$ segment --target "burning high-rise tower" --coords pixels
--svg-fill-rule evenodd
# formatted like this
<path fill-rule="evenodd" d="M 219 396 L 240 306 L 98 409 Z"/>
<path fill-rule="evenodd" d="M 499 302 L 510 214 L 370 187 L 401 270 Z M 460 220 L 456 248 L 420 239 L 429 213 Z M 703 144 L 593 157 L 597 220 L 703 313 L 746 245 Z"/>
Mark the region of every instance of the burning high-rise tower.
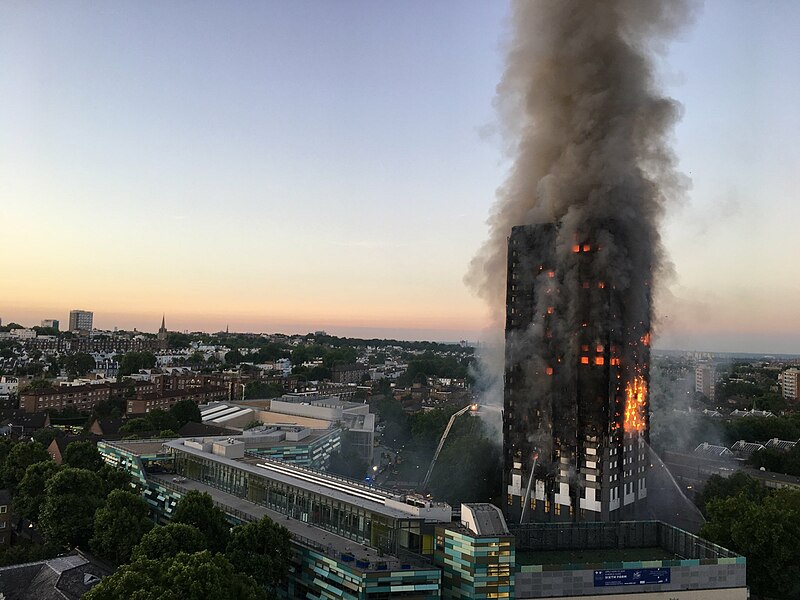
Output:
<path fill-rule="evenodd" d="M 467 280 L 490 304 L 498 318 L 505 307 L 504 431 L 506 513 L 510 520 L 599 520 L 625 518 L 637 511 L 647 495 L 648 371 L 653 280 L 665 269 L 659 227 L 669 200 L 683 194 L 688 180 L 675 170 L 676 159 L 667 142 L 681 108 L 659 90 L 656 65 L 666 41 L 690 19 L 693 7 L 683 0 L 608 0 L 603 2 L 514 0 L 511 12 L 512 29 L 496 101 L 512 164 L 489 217 L 490 237 L 473 260 Z M 500 362 L 486 358 L 487 370 Z"/>
<path fill-rule="evenodd" d="M 622 292 L 607 256 L 610 249 L 591 230 L 567 233 L 561 223 L 513 227 L 508 243 L 505 392 L 504 399 L 504 486 L 507 516 L 511 521 L 548 520 L 613 520 L 635 516 L 646 496 L 648 413 L 649 310 L 634 313 L 639 319 L 631 319 L 634 307 L 626 305 L 629 290 Z M 649 272 L 641 273 L 641 292 L 649 297 Z"/>

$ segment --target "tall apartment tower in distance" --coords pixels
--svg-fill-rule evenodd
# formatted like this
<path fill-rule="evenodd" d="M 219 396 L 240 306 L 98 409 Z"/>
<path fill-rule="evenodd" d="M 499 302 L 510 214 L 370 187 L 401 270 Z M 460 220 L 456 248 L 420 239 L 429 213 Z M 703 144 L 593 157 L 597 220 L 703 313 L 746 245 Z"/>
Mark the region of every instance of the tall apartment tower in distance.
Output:
<path fill-rule="evenodd" d="M 625 307 L 626 296 L 615 288 L 606 255 L 590 234 L 564 242 L 557 224 L 514 226 L 508 242 L 504 409 L 504 469 L 505 515 L 510 522 L 547 521 L 607 521 L 634 518 L 641 515 L 647 493 L 649 411 L 647 401 L 649 350 L 649 273 L 642 274 L 640 307 Z"/>
<path fill-rule="evenodd" d="M 696 366 L 695 375 L 695 391 L 704 395 L 708 398 L 713 401 L 715 398 L 716 372 L 713 364 L 704 363 Z"/>
<path fill-rule="evenodd" d="M 59 320 L 55 319 L 42 319 L 41 322 L 41 327 L 51 328 L 57 330 L 59 329 L 60 324 Z"/>
<path fill-rule="evenodd" d="M 69 316 L 69 331 L 74 331 L 78 330 L 85 331 L 91 331 L 93 327 L 93 312 L 89 311 L 79 310 L 71 310 Z"/>

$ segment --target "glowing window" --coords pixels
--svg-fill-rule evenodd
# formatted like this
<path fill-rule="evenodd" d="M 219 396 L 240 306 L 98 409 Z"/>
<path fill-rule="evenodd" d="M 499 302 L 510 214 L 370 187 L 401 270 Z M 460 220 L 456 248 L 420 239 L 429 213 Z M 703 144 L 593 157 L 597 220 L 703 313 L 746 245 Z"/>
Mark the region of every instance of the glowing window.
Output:
<path fill-rule="evenodd" d="M 550 278 L 554 278 L 555 276 L 555 272 L 551 270 L 551 271 L 548 272 L 548 277 Z"/>
<path fill-rule="evenodd" d="M 547 367 L 546 370 L 546 374 L 549 375 L 553 375 L 553 368 L 551 367 Z"/>
<path fill-rule="evenodd" d="M 589 252 L 590 250 L 590 245 L 586 244 L 584 244 L 583 247 L 583 252 Z"/>
<path fill-rule="evenodd" d="M 589 345 L 587 344 L 581 346 L 582 351 L 587 352 L 588 352 L 589 348 Z"/>
<path fill-rule="evenodd" d="M 579 253 L 581 249 L 580 245 L 574 245 L 572 249 L 574 253 Z"/>
<path fill-rule="evenodd" d="M 595 357 L 595 365 L 604 365 L 604 357 L 602 357 L 598 356 L 600 357 Z"/>
<path fill-rule="evenodd" d="M 583 356 L 581 359 L 581 364 L 589 365 L 589 357 L 587 356 Z"/>
<path fill-rule="evenodd" d="M 548 307 L 547 310 L 547 314 L 553 314 L 554 310 L 554 308 L 552 307 Z"/>

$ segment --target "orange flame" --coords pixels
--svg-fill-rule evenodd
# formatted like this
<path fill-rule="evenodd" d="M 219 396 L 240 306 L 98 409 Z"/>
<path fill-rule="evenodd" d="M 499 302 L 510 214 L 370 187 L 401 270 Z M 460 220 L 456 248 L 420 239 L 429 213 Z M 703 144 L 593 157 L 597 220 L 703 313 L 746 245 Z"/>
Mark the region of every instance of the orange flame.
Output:
<path fill-rule="evenodd" d="M 625 392 L 626 396 L 624 427 L 625 432 L 641 431 L 645 428 L 644 415 L 647 393 L 647 386 L 643 376 L 637 375 L 632 382 L 628 382 Z"/>

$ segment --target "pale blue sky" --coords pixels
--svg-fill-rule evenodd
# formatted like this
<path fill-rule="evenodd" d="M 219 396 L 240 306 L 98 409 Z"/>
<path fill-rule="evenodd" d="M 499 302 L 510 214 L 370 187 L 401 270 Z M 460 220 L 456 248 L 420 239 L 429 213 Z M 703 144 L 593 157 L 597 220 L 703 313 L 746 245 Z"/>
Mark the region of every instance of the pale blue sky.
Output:
<path fill-rule="evenodd" d="M 0 263 L 6 282 L 0 290 L 0 318 L 31 324 L 48 317 L 65 318 L 70 307 L 95 309 L 97 325 L 156 329 L 164 310 L 172 328 L 306 331 L 323 328 L 342 334 L 475 339 L 486 322 L 486 311 L 461 283 L 466 265 L 486 235 L 485 218 L 508 165 L 492 132 L 494 90 L 500 75 L 507 6 L 502 2 L 20 2 L 0 4 L 0 188 L 5 229 L 0 239 Z M 677 272 L 672 301 L 661 305 L 663 346 L 725 350 L 800 351 L 797 175 L 800 90 L 800 3 L 708 1 L 692 27 L 670 47 L 663 66 L 664 84 L 686 111 L 674 144 L 683 169 L 694 179 L 689 200 L 671 212 L 664 235 Z"/>

